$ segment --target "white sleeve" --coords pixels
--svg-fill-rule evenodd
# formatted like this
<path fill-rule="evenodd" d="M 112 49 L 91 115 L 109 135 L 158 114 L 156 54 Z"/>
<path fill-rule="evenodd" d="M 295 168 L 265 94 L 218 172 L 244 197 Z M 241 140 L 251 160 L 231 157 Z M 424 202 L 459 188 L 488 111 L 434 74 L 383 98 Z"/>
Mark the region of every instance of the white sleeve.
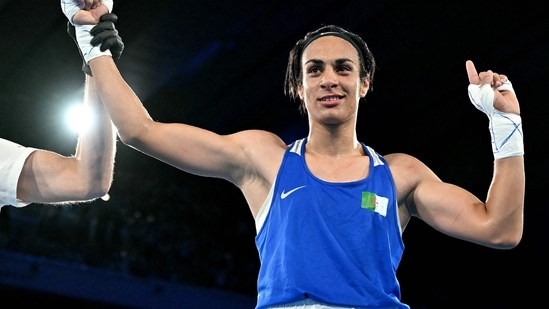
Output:
<path fill-rule="evenodd" d="M 7 205 L 22 207 L 31 203 L 29 202 L 25 202 L 17 199 L 16 195 L 17 189 L 17 184 L 24 164 L 27 158 L 32 152 L 38 150 L 35 148 L 25 147 L 10 141 L 0 138 L 0 175 L 2 175 L 0 179 L 0 207 Z"/>

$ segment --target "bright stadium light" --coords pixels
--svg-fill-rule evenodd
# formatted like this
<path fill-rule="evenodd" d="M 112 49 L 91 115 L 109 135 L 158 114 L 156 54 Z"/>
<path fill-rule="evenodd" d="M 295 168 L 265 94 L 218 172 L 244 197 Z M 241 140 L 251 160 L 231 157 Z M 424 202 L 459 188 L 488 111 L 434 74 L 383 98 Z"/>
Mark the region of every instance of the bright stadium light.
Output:
<path fill-rule="evenodd" d="M 92 118 L 91 111 L 85 107 L 82 103 L 76 103 L 78 104 L 73 104 L 69 106 L 66 112 L 65 117 L 66 124 L 71 131 L 75 133 L 79 133 L 80 131 L 85 129 L 89 127 L 91 123 Z"/>

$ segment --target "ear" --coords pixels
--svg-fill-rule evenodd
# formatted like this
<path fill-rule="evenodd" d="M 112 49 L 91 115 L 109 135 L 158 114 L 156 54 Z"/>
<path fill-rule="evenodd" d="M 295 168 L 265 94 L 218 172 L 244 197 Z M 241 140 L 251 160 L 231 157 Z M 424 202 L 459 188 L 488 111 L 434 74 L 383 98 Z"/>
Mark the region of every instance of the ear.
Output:
<path fill-rule="evenodd" d="M 360 87 L 360 97 L 363 98 L 365 97 L 369 89 L 370 82 L 369 78 L 365 78 Z"/>
<path fill-rule="evenodd" d="M 303 89 L 302 85 L 299 85 L 297 88 L 298 95 L 302 102 L 304 99 Z"/>

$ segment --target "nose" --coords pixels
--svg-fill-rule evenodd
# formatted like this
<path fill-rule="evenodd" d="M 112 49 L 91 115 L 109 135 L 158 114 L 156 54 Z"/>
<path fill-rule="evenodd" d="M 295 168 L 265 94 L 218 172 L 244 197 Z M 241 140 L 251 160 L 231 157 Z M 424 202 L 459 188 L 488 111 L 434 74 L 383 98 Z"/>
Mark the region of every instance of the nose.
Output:
<path fill-rule="evenodd" d="M 331 69 L 327 69 L 323 72 L 321 84 L 320 85 L 322 89 L 326 90 L 330 90 L 337 87 L 339 83 L 336 72 L 333 69 L 329 68 Z"/>

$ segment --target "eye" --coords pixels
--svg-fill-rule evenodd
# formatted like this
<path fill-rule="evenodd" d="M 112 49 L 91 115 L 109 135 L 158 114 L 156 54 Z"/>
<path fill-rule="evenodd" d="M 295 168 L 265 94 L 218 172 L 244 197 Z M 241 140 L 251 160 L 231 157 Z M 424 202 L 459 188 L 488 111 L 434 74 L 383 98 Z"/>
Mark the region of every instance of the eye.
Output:
<path fill-rule="evenodd" d="M 353 71 L 353 68 L 351 66 L 345 65 L 341 65 L 336 68 L 336 70 L 339 72 L 349 72 Z"/>
<path fill-rule="evenodd" d="M 308 74 L 317 74 L 321 73 L 321 67 L 319 66 L 312 66 L 308 68 L 307 71 Z"/>

